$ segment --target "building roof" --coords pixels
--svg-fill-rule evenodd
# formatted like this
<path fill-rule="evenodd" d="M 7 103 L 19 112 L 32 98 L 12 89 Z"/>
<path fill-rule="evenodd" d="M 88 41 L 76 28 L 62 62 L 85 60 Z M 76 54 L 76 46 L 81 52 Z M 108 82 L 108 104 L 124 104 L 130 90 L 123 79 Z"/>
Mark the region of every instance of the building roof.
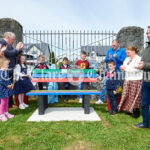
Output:
<path fill-rule="evenodd" d="M 31 48 L 35 46 L 36 47 L 42 52 L 44 53 L 48 48 L 50 52 L 49 44 L 47 43 L 32 43 L 30 44 L 25 44 L 23 50 L 23 51 L 27 53 Z"/>
<path fill-rule="evenodd" d="M 90 56 L 90 53 L 93 51 L 95 51 L 98 57 L 99 56 L 106 56 L 106 55 L 109 48 L 110 50 L 111 46 L 82 46 L 81 49 L 81 51 L 85 51 L 87 54 L 87 56 Z"/>

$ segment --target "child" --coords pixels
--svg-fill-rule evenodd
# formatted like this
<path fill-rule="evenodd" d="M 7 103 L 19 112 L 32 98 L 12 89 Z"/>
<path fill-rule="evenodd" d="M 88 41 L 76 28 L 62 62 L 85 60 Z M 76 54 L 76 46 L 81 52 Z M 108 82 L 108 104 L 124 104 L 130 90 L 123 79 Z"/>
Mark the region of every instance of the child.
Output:
<path fill-rule="evenodd" d="M 89 63 L 86 59 L 86 52 L 84 51 L 82 51 L 80 55 L 81 59 L 76 62 L 75 65 L 79 66 L 81 69 L 89 69 Z M 83 83 L 80 83 L 78 87 L 79 90 L 83 89 Z M 82 103 L 82 97 L 80 94 L 79 99 L 79 103 Z"/>
<path fill-rule="evenodd" d="M 4 121 L 2 122 L 9 120 L 6 118 L 12 118 L 15 116 L 11 114 L 8 111 L 8 109 L 9 97 L 13 95 L 13 87 L 10 80 L 9 79 L 8 70 L 9 64 L 9 60 L 4 58 L 0 58 L 0 103 L 1 101 L 0 106 L 0 120 Z"/>
<path fill-rule="evenodd" d="M 45 60 L 45 56 L 44 55 L 40 55 L 38 59 L 39 63 L 33 68 L 36 69 L 48 69 L 50 68 L 46 65 Z M 39 89 L 39 90 L 43 90 L 43 83 L 41 82 L 38 83 Z"/>
<path fill-rule="evenodd" d="M 61 64 L 60 69 L 69 69 L 70 67 L 70 65 L 68 65 L 68 59 L 69 58 L 65 57 L 63 59 L 62 66 Z M 65 89 L 67 90 L 70 89 L 70 83 L 69 82 L 65 82 L 64 84 L 63 82 L 64 88 Z M 64 97 L 64 101 L 67 102 L 69 97 L 68 95 Z"/>
<path fill-rule="evenodd" d="M 14 86 L 14 92 L 17 96 L 18 95 L 19 104 L 19 108 L 22 109 L 26 109 L 24 108 L 28 107 L 28 105 L 24 103 L 24 93 L 26 93 L 30 91 L 31 90 L 35 90 L 35 89 L 29 77 L 30 76 L 27 70 L 26 59 L 27 58 L 23 55 L 20 55 L 19 57 L 19 61 L 15 68 L 15 76 L 16 82 Z"/>
<path fill-rule="evenodd" d="M 117 112 L 117 101 L 116 97 L 117 91 L 120 85 L 120 80 L 118 79 L 118 75 L 116 71 L 115 72 L 115 68 L 116 66 L 115 61 L 111 60 L 108 62 L 109 72 L 107 72 L 107 76 L 106 87 L 109 100 L 111 108 L 109 111 L 110 116 L 111 115 L 115 115 Z"/>

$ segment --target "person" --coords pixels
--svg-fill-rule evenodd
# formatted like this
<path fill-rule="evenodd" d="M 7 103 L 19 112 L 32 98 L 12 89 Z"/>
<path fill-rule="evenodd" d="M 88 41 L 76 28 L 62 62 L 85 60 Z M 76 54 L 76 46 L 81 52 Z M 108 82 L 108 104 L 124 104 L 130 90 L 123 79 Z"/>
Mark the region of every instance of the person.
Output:
<path fill-rule="evenodd" d="M 82 69 L 89 69 L 89 63 L 87 59 L 86 61 L 86 52 L 84 51 L 82 51 L 80 55 L 81 59 L 80 59 L 74 64 L 77 66 L 78 66 Z M 78 88 L 79 90 L 83 89 L 83 83 L 79 83 Z M 79 99 L 79 103 L 82 103 L 82 97 L 80 94 Z M 85 82 L 84 86 L 86 84 Z"/>
<path fill-rule="evenodd" d="M 16 63 L 16 58 L 17 60 L 18 55 L 22 53 L 22 49 L 24 46 L 25 45 L 21 42 L 19 42 L 16 46 L 16 48 L 12 48 L 14 47 L 12 46 L 15 40 L 15 34 L 11 32 L 5 32 L 4 34 L 4 38 L 2 39 L 0 39 L 0 44 L 3 48 L 3 46 L 7 46 L 7 48 L 4 52 L 4 56 L 8 59 L 10 60 L 9 67 L 9 77 L 11 81 L 12 84 L 13 82 L 13 71 L 15 67 Z M 13 96 L 10 96 L 9 99 L 9 106 L 15 108 L 18 106 L 14 105 L 13 100 Z"/>
<path fill-rule="evenodd" d="M 12 118 L 15 116 L 11 114 L 8 111 L 9 96 L 12 96 L 13 94 L 13 86 L 10 80 L 9 79 L 8 70 L 9 64 L 9 60 L 4 58 L 0 58 L 0 120 L 3 121 L 3 122 L 8 120 L 8 118 Z"/>
<path fill-rule="evenodd" d="M 117 101 L 116 97 L 117 91 L 120 86 L 120 80 L 118 79 L 118 75 L 115 69 L 116 65 L 114 60 L 110 60 L 108 63 L 109 71 L 108 70 L 106 77 L 107 75 L 106 87 L 109 100 L 110 104 L 110 108 L 111 107 L 109 111 L 109 114 L 112 115 L 116 115 L 117 111 Z"/>
<path fill-rule="evenodd" d="M 140 51 L 135 47 L 133 46 L 129 46 L 127 49 L 127 53 L 129 57 L 126 58 L 123 64 L 120 68 L 123 71 L 125 71 L 125 79 L 123 87 L 122 97 L 118 107 L 118 111 L 122 110 L 130 114 L 133 114 L 133 117 L 138 118 L 140 115 L 141 97 L 141 89 L 143 73 L 141 70 L 135 68 L 141 60 L 141 57 L 136 54 Z"/>
<path fill-rule="evenodd" d="M 112 43 L 112 48 L 107 51 L 107 55 L 106 56 L 105 61 L 107 65 L 108 66 L 108 62 L 111 60 L 114 60 L 116 65 L 116 69 L 115 67 L 116 71 L 118 71 L 120 74 L 120 78 L 121 76 L 122 75 L 120 71 L 120 67 L 123 63 L 126 57 L 126 53 L 125 49 L 119 47 L 119 44 L 117 40 L 113 40 Z M 102 88 L 102 92 L 100 97 L 98 101 L 95 102 L 95 104 L 103 104 L 105 99 L 106 87 L 106 85 L 107 77 L 104 78 L 104 83 Z M 107 66 L 107 68 L 108 71 L 108 67 Z"/>
<path fill-rule="evenodd" d="M 45 56 L 43 55 L 39 55 L 38 59 L 39 63 L 33 68 L 36 69 L 49 69 L 49 68 L 45 62 Z M 39 90 L 43 90 L 43 87 L 44 83 L 40 82 L 38 84 Z"/>
<path fill-rule="evenodd" d="M 143 70 L 144 74 L 143 72 L 144 77 L 143 75 L 142 90 L 142 99 L 141 104 L 142 112 L 143 122 L 139 123 L 135 125 L 133 125 L 133 127 L 138 128 L 149 128 L 150 114 L 149 108 L 150 104 L 150 80 L 149 76 L 150 66 L 150 25 L 147 30 L 147 38 L 148 40 L 147 45 L 144 51 L 143 52 L 141 60 L 136 68 L 136 69 L 140 69 Z"/>
<path fill-rule="evenodd" d="M 69 69 L 70 67 L 70 65 L 68 63 L 68 58 L 66 57 L 64 57 L 62 63 L 62 64 L 59 69 Z M 63 85 L 65 90 L 69 90 L 70 88 L 70 83 L 68 82 L 67 82 L 63 83 Z M 69 96 L 67 95 L 64 96 L 64 101 L 67 102 L 69 98 Z"/>
<path fill-rule="evenodd" d="M 15 68 L 15 77 L 16 81 L 14 87 L 14 92 L 17 96 L 18 95 L 19 104 L 19 108 L 22 109 L 26 109 L 24 108 L 28 107 L 28 105 L 24 103 L 24 93 L 26 93 L 30 91 L 31 90 L 35 90 L 35 89 L 29 77 L 30 77 L 29 73 L 27 69 L 26 58 L 24 55 L 20 55 L 18 61 L 18 63 Z"/>

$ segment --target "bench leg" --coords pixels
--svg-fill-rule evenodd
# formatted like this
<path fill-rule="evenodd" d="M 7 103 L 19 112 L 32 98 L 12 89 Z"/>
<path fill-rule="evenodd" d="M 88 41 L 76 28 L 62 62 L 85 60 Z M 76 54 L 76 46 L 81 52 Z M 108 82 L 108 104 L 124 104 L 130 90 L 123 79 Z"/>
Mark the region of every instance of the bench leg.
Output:
<path fill-rule="evenodd" d="M 44 97 L 43 95 L 39 95 L 38 98 L 38 105 L 39 115 L 44 115 L 45 111 Z"/>
<path fill-rule="evenodd" d="M 85 106 L 85 95 L 83 95 L 82 98 L 82 108 L 86 107 Z"/>
<path fill-rule="evenodd" d="M 48 108 L 48 95 L 44 95 L 44 107 L 45 109 Z"/>
<path fill-rule="evenodd" d="M 83 97 L 85 98 L 84 101 L 84 113 L 86 114 L 90 114 L 90 96 L 86 95 Z"/>

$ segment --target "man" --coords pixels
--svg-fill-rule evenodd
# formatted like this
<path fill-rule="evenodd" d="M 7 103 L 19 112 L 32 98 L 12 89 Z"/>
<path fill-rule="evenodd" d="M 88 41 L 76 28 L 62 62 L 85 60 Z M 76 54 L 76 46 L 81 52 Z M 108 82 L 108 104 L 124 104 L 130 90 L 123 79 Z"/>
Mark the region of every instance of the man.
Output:
<path fill-rule="evenodd" d="M 107 65 L 110 60 L 114 60 L 116 64 L 116 71 L 120 71 L 120 67 L 123 63 L 126 57 L 126 51 L 122 48 L 119 47 L 119 44 L 117 40 L 113 40 L 112 43 L 112 48 L 108 50 L 105 60 L 106 64 L 107 62 Z M 103 104 L 103 103 L 105 99 L 106 85 L 107 77 L 105 77 L 104 80 L 104 84 L 103 86 L 101 95 L 99 100 L 95 102 L 97 103 L 94 104 Z M 121 72 L 120 75 L 121 77 Z"/>
<path fill-rule="evenodd" d="M 12 83 L 13 83 L 13 70 L 16 64 L 16 59 L 19 53 L 20 54 L 22 50 L 22 49 L 24 46 L 25 45 L 21 42 L 18 43 L 15 50 L 13 47 L 14 46 L 12 46 L 15 40 L 15 34 L 11 32 L 5 32 L 4 34 L 4 38 L 0 40 L 0 43 L 1 47 L 7 46 L 7 48 L 4 52 L 4 56 L 10 60 L 9 67 L 9 77 Z M 12 107 L 17 107 L 13 104 L 13 100 L 12 97 L 10 97 L 9 102 L 9 106 Z"/>
<path fill-rule="evenodd" d="M 149 77 L 150 69 L 150 25 L 147 30 L 147 38 L 148 40 L 147 44 L 148 44 L 144 51 L 143 50 L 142 60 L 136 68 L 138 69 L 142 69 L 144 72 L 142 87 L 142 103 L 141 101 L 142 112 L 143 122 L 136 125 L 133 125 L 133 127 L 140 128 L 149 128 L 150 114 L 149 110 L 150 102 L 150 75 Z"/>

